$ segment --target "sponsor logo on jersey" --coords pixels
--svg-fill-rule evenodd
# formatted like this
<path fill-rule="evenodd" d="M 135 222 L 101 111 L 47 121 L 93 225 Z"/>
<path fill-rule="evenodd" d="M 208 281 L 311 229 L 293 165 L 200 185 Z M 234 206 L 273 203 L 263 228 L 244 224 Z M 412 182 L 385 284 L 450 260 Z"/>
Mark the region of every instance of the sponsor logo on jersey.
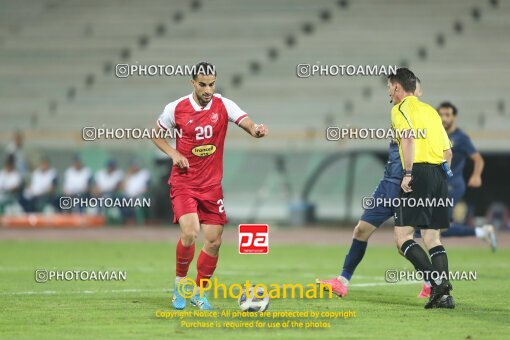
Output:
<path fill-rule="evenodd" d="M 200 157 L 206 157 L 211 155 L 215 153 L 216 149 L 216 146 L 211 144 L 207 145 L 202 145 L 195 147 L 191 150 L 194 155 Z"/>
<path fill-rule="evenodd" d="M 218 120 L 218 114 L 215 112 L 211 114 L 210 117 L 211 121 L 214 123 L 216 123 Z"/>

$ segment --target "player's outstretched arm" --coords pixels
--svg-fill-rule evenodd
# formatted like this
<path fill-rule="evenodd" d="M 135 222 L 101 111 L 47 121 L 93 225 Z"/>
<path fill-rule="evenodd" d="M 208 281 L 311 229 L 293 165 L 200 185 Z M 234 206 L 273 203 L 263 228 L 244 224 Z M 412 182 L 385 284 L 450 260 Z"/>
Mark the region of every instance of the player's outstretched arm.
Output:
<path fill-rule="evenodd" d="M 476 188 L 481 187 L 482 183 L 482 179 L 481 176 L 483 171 L 484 165 L 484 160 L 480 153 L 478 152 L 474 152 L 470 157 L 473 161 L 474 162 L 473 171 L 471 176 L 468 182 L 468 187 Z"/>
<path fill-rule="evenodd" d="M 189 168 L 189 163 L 186 157 L 185 157 L 175 149 L 168 144 L 165 138 L 154 137 L 156 138 L 152 138 L 152 142 L 163 152 L 169 156 L 172 160 L 174 165 L 180 168 Z M 158 131 L 162 129 L 158 125 L 154 128 Z M 161 134 L 155 132 L 154 136 L 160 136 Z"/>
<path fill-rule="evenodd" d="M 265 137 L 268 133 L 268 128 L 263 124 L 256 124 L 248 117 L 241 121 L 240 126 L 248 133 L 252 136 L 256 138 L 260 138 Z"/>

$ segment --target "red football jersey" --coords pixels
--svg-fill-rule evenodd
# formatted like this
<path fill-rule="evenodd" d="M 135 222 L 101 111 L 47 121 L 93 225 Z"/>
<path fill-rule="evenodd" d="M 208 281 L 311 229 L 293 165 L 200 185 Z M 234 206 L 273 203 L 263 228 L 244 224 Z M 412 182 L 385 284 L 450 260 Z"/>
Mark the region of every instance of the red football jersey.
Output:
<path fill-rule="evenodd" d="M 176 128 L 182 130 L 182 137 L 176 136 L 176 149 L 189 161 L 189 169 L 174 167 L 168 183 L 175 188 L 185 187 L 192 188 L 201 188 L 221 184 L 223 173 L 223 154 L 225 137 L 229 121 L 238 124 L 248 115 L 232 101 L 215 93 L 206 107 L 202 107 L 194 100 L 193 93 L 168 104 L 157 120 L 157 125 L 163 129 Z"/>

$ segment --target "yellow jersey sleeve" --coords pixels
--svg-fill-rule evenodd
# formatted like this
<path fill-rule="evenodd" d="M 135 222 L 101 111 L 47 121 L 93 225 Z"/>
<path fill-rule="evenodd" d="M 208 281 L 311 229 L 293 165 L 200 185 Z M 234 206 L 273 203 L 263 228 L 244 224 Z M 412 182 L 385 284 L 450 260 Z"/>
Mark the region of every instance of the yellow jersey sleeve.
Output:
<path fill-rule="evenodd" d="M 450 149 L 452 148 L 451 142 L 445 129 L 443 129 L 443 151 Z"/>

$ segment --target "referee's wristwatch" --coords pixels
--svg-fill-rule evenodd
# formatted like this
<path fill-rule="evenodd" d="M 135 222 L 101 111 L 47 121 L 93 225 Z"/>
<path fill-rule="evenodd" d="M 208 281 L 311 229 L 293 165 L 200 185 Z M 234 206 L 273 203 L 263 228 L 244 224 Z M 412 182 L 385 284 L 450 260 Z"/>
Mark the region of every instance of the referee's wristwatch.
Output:
<path fill-rule="evenodd" d="M 406 177 L 412 177 L 412 170 L 408 170 L 406 168 L 403 172 L 403 176 Z"/>

